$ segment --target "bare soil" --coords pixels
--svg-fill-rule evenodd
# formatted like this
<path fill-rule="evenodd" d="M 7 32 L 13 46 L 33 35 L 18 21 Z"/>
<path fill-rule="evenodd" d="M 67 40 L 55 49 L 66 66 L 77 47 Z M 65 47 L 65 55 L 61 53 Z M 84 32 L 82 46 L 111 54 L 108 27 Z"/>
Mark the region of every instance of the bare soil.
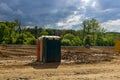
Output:
<path fill-rule="evenodd" d="M 9 46 L 3 45 L 5 46 L 0 46 L 0 80 L 120 80 L 120 56 L 119 54 L 114 52 L 114 48 L 108 47 L 99 47 L 87 49 L 82 47 L 65 47 L 61 49 L 62 55 L 61 53 L 62 58 L 61 63 L 48 63 L 44 64 L 39 62 L 36 62 L 36 47 L 34 46 L 22 46 L 18 45 L 14 46 Z"/>

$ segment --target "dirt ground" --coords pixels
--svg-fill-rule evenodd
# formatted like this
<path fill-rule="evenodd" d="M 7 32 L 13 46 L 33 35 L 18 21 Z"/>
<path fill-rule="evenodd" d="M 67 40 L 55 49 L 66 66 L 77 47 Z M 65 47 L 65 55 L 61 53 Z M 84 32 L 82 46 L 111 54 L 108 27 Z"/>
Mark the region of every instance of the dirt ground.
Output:
<path fill-rule="evenodd" d="M 36 62 L 36 47 L 34 46 L 0 46 L 0 80 L 120 80 L 120 55 L 116 53 L 114 53 L 114 48 L 109 48 L 101 47 L 91 48 L 89 49 L 77 47 L 71 48 L 73 47 L 65 47 L 61 49 L 62 54 L 62 59 L 61 63 L 49 63 L 45 64 L 38 62 Z"/>

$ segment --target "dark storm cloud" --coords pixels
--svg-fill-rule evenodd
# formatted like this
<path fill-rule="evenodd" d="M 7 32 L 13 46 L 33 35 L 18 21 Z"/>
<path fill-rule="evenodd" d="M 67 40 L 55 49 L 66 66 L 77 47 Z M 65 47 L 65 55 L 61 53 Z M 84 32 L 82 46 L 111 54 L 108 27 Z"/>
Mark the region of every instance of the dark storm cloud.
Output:
<path fill-rule="evenodd" d="M 30 0 L 9 0 L 11 1 L 6 0 L 2 1 L 4 0 L 0 0 L 0 16 L 6 15 L 3 17 L 1 17 L 1 20 L 12 20 L 12 19 L 14 20 L 16 18 L 20 19 L 23 23 L 27 25 L 28 23 L 28 26 L 30 22 L 33 25 L 44 26 L 44 24 L 48 24 L 57 22 L 58 21 L 60 20 L 58 19 L 64 18 L 70 14 L 71 14 L 71 10 L 75 7 L 73 6 L 66 6 L 66 3 L 65 2 L 61 0 L 62 1 L 52 0 L 49 1 L 45 0 L 34 0 L 36 1 Z"/>
<path fill-rule="evenodd" d="M 21 20 L 22 24 L 26 25 L 37 26 L 35 25 L 42 27 L 48 26 L 52 28 L 64 28 L 68 29 L 70 28 L 75 29 L 79 28 L 82 20 L 89 18 L 94 18 L 98 19 L 101 23 L 106 22 L 109 20 L 115 20 L 120 18 L 120 9 L 119 11 L 120 6 L 120 2 L 119 0 L 115 1 L 111 0 L 75 0 L 0 0 L 0 21 L 6 21 L 13 20 L 17 18 Z"/>

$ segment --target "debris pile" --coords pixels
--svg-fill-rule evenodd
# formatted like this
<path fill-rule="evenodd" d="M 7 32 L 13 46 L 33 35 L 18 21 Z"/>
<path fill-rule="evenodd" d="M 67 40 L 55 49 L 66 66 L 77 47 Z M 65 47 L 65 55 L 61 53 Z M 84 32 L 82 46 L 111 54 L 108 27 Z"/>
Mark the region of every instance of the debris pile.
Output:
<path fill-rule="evenodd" d="M 68 52 L 70 51 L 63 53 L 62 55 L 62 59 L 65 60 L 70 61 L 74 61 L 76 63 L 97 63 L 103 61 L 111 61 L 112 57 L 113 58 L 110 54 L 104 53 L 87 53 L 73 52 Z"/>

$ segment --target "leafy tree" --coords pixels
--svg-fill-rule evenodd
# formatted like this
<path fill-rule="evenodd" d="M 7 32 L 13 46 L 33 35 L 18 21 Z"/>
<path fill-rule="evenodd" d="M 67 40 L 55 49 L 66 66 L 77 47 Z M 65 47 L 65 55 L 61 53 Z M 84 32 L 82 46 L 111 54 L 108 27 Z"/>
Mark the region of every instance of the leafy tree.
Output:
<path fill-rule="evenodd" d="M 43 30 L 40 34 L 40 36 L 45 36 L 49 34 L 46 30 Z"/>
<path fill-rule="evenodd" d="M 61 43 L 62 43 L 63 46 L 71 46 L 71 41 L 68 39 L 62 39 Z"/>
<path fill-rule="evenodd" d="M 21 33 L 21 21 L 19 19 L 15 19 L 16 27 L 17 32 L 20 33 Z"/>
<path fill-rule="evenodd" d="M 71 41 L 71 39 L 72 41 L 75 36 L 73 34 L 67 33 L 69 34 L 66 34 L 62 37 L 65 39 L 67 39 Z"/>
<path fill-rule="evenodd" d="M 35 33 L 35 38 L 38 38 L 38 28 L 39 27 L 35 26 L 35 31 L 34 29 Z"/>
<path fill-rule="evenodd" d="M 68 34 L 69 33 L 75 35 L 75 33 L 76 31 L 71 29 L 69 30 L 65 30 L 64 34 Z"/>
<path fill-rule="evenodd" d="M 74 37 L 72 41 L 70 42 L 72 42 L 72 46 L 81 46 L 82 44 L 82 40 L 77 36 L 78 37 Z"/>
<path fill-rule="evenodd" d="M 90 47 L 91 43 L 90 40 L 91 42 L 90 37 L 91 36 L 86 36 L 84 42 L 85 45 L 89 45 Z"/>
<path fill-rule="evenodd" d="M 24 45 L 31 44 L 35 44 L 36 42 L 35 43 L 36 40 L 34 36 L 28 32 L 24 33 L 22 33 L 17 35 L 16 45 L 17 44 L 26 44 Z"/>
<path fill-rule="evenodd" d="M 88 20 L 84 20 L 82 24 L 83 30 L 83 35 L 82 42 L 86 36 L 91 35 L 92 35 L 92 44 L 95 45 L 96 45 L 96 42 L 95 42 L 97 38 L 97 33 L 101 31 L 101 27 L 99 23 L 96 19 L 92 19 Z"/>
<path fill-rule="evenodd" d="M 15 29 L 16 23 L 14 22 L 5 22 L 6 26 L 9 27 L 9 34 L 10 32 L 8 39 L 9 37 L 9 44 L 14 44 L 15 36 L 16 32 L 15 34 Z"/>
<path fill-rule="evenodd" d="M 103 46 L 103 38 L 102 37 L 98 37 L 96 40 L 96 45 L 99 46 Z"/>
<path fill-rule="evenodd" d="M 67 35 L 66 33 L 63 37 L 62 42 L 63 45 L 72 46 L 80 46 L 82 43 L 81 39 L 77 36 L 72 35 L 74 34 L 69 33 Z"/>
<path fill-rule="evenodd" d="M 9 33 L 10 29 L 7 25 L 6 27 L 6 23 L 5 25 L 2 21 L 0 24 L 0 43 L 4 43 L 5 45 L 5 43 L 9 43 L 9 39 L 10 31 Z M 5 42 L 3 42 L 3 41 L 4 41 Z"/>
<path fill-rule="evenodd" d="M 46 31 L 47 31 L 49 35 L 55 35 L 55 30 L 53 29 L 46 29 Z"/>
<path fill-rule="evenodd" d="M 99 31 L 100 27 L 99 23 L 96 19 L 92 19 L 90 20 L 91 26 L 91 32 L 93 36 L 93 43 L 95 46 L 95 34 Z"/>
<path fill-rule="evenodd" d="M 85 19 L 82 24 L 83 30 L 82 43 L 83 45 L 84 38 L 86 34 L 87 21 Z"/>
<path fill-rule="evenodd" d="M 89 45 L 104 46 L 114 46 L 115 41 L 120 38 L 120 33 L 112 32 L 107 32 L 100 26 L 99 22 L 95 19 L 84 20 L 82 24 L 82 29 L 80 30 L 66 30 L 62 29 L 64 30 L 52 29 L 46 29 L 40 28 L 36 26 L 33 28 L 21 28 L 21 23 L 18 19 L 13 22 L 0 22 L 0 44 L 26 44 L 24 45 L 32 44 L 36 44 L 36 38 L 43 35 L 53 35 L 60 36 L 62 38 L 61 43 L 62 41 L 62 45 L 67 46 L 77 46 L 89 44 Z"/>

